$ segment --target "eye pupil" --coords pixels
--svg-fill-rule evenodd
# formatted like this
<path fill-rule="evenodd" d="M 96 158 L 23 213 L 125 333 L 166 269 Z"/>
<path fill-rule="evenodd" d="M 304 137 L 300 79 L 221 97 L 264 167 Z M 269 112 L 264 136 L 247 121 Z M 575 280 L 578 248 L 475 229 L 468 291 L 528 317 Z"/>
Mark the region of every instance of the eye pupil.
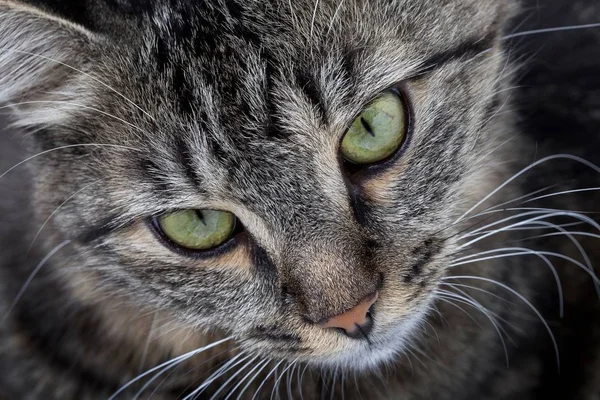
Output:
<path fill-rule="evenodd" d="M 361 117 L 360 120 L 365 130 L 373 137 L 375 137 L 375 134 L 372 129 L 368 122 L 366 121 L 364 117 Z"/>
<path fill-rule="evenodd" d="M 205 226 L 207 225 L 204 216 L 203 212 L 199 210 L 196 210 L 196 213 L 201 223 L 202 222 Z"/>

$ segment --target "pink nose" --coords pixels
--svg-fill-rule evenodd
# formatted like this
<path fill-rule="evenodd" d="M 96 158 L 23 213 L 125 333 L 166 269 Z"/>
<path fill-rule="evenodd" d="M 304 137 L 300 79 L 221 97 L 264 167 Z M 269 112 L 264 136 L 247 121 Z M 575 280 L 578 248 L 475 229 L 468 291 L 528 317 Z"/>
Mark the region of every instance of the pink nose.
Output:
<path fill-rule="evenodd" d="M 319 325 L 323 328 L 339 328 L 344 330 L 350 334 L 369 322 L 368 313 L 370 308 L 376 301 L 378 297 L 378 291 L 370 295 L 364 299 L 357 305 L 341 314 L 330 318 Z"/>

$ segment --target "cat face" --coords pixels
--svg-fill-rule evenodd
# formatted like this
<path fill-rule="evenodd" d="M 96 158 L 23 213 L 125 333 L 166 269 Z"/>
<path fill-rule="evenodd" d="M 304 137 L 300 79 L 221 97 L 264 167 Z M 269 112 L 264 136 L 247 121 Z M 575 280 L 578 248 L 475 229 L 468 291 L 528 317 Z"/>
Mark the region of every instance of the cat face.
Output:
<path fill-rule="evenodd" d="M 13 25 L 26 27 L 0 43 L 18 49 L 0 63 L 2 72 L 28 64 L 30 75 L 15 71 L 16 80 L 0 79 L 0 100 L 23 102 L 16 110 L 20 124 L 34 130 L 33 139 L 37 150 L 50 152 L 36 160 L 36 203 L 40 220 L 49 219 L 50 243 L 60 239 L 70 239 L 73 256 L 57 262 L 58 267 L 74 264 L 92 274 L 91 284 L 120 295 L 137 308 L 168 310 L 180 321 L 231 332 L 242 346 L 268 356 L 359 368 L 374 366 L 403 350 L 430 307 L 433 292 L 456 246 L 452 236 L 460 229 L 455 220 L 488 191 L 489 173 L 480 165 L 503 138 L 489 134 L 500 104 L 498 92 L 503 84 L 502 26 L 511 9 L 508 2 L 464 0 L 444 1 L 351 1 L 339 2 L 186 2 L 149 6 L 132 17 L 116 18 L 96 33 L 44 14 L 10 3 L 0 2 L 0 32 L 7 33 Z M 346 160 L 340 146 L 353 122 L 377 99 L 394 95 L 404 116 L 402 141 L 381 161 L 358 164 Z M 218 244 L 192 251 L 165 231 L 164 216 L 183 211 L 214 210 L 230 214 Z M 326 321 L 377 295 L 368 312 L 368 331 L 355 336 L 322 325 Z M 33 52 L 65 63 L 59 64 L 28 54 Z"/>

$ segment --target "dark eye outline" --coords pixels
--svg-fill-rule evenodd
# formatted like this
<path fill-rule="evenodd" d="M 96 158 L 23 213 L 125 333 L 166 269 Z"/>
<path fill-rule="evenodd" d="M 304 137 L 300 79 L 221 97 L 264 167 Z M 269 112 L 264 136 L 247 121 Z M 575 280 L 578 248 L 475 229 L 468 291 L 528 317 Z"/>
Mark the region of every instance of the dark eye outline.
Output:
<path fill-rule="evenodd" d="M 219 257 L 225 254 L 244 242 L 246 237 L 245 230 L 238 218 L 234 214 L 234 227 L 229 238 L 219 245 L 210 249 L 202 250 L 195 250 L 186 248 L 176 243 L 165 234 L 159 223 L 159 218 L 163 215 L 179 211 L 188 211 L 186 210 L 172 210 L 152 216 L 147 220 L 147 225 L 157 238 L 160 243 L 173 252 L 179 255 L 186 257 L 198 259 L 206 259 Z"/>
<path fill-rule="evenodd" d="M 369 164 L 357 164 L 345 158 L 341 150 L 341 143 L 347 133 L 349 126 L 339 140 L 338 149 L 338 155 L 342 169 L 348 175 L 353 178 L 359 178 L 366 174 L 375 174 L 383 170 L 392 165 L 403 155 L 410 144 L 412 138 L 414 114 L 408 93 L 404 85 L 399 84 L 378 93 L 378 95 L 368 102 L 365 108 L 384 93 L 391 93 L 398 97 L 403 105 L 406 118 L 406 132 L 402 142 L 398 147 L 391 155 L 380 161 Z M 351 123 L 364 112 L 364 107 L 362 111 L 351 120 Z"/>

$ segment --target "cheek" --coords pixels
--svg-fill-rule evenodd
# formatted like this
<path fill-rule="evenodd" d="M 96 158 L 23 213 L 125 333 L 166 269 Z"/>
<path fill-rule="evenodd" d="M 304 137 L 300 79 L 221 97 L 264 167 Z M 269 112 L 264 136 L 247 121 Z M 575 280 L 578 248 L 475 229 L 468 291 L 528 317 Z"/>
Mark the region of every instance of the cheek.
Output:
<path fill-rule="evenodd" d="M 402 159 L 387 168 L 368 178 L 361 182 L 361 195 L 364 200 L 375 207 L 389 207 L 398 205 L 398 195 L 397 184 L 399 180 L 403 179 L 403 175 L 406 173 L 407 165 L 406 158 L 402 156 Z"/>
<path fill-rule="evenodd" d="M 274 309 L 272 291 L 267 288 L 267 284 L 257 277 L 250 252 L 247 246 L 242 244 L 233 247 L 217 257 L 211 258 L 196 258 L 183 256 L 162 245 L 152 232 L 141 222 L 107 238 L 104 243 L 117 258 L 120 265 L 118 273 L 126 276 L 128 290 L 138 297 L 139 301 L 149 301 L 161 308 L 167 309 L 182 315 L 187 320 L 196 321 L 205 326 L 216 326 L 227 329 L 233 329 L 237 332 L 252 324 Z"/>

